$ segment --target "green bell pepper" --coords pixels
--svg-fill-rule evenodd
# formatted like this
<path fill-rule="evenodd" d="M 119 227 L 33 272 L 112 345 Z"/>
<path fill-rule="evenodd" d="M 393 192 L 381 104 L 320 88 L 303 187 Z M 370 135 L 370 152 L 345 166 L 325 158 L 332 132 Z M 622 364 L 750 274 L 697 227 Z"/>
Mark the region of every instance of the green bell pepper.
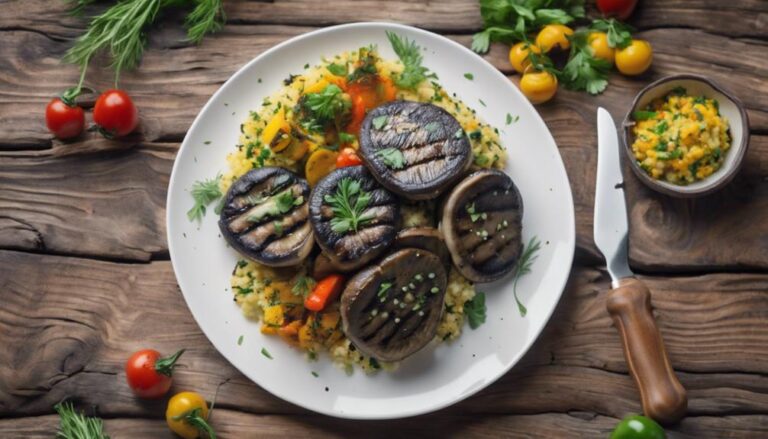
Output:
<path fill-rule="evenodd" d="M 663 428 L 653 420 L 647 417 L 638 415 L 632 415 L 626 417 L 618 424 L 610 435 L 610 439 L 666 439 L 666 435 Z"/>

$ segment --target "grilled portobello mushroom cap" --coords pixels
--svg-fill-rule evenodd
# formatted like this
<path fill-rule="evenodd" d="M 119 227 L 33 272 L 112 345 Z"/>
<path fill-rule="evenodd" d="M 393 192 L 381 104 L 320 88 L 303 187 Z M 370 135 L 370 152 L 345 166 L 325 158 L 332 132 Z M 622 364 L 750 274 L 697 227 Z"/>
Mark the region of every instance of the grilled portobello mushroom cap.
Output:
<path fill-rule="evenodd" d="M 392 246 L 393 251 L 406 248 L 414 248 L 426 250 L 438 256 L 446 269 L 450 271 L 451 263 L 451 256 L 445 243 L 441 232 L 435 228 L 429 227 L 409 227 L 401 230 L 396 236 Z"/>
<path fill-rule="evenodd" d="M 337 169 L 324 178 L 315 186 L 310 197 L 310 218 L 316 240 L 333 265 L 340 271 L 349 271 L 363 266 L 373 259 L 383 254 L 392 242 L 400 223 L 400 213 L 395 195 L 379 185 L 363 165 Z"/>
<path fill-rule="evenodd" d="M 442 108 L 430 104 L 407 101 L 395 101 L 376 108 L 369 112 L 362 124 L 360 136 L 360 151 L 362 159 L 377 180 L 388 189 L 408 199 L 419 200 L 435 198 L 459 179 L 470 168 L 472 157 L 470 143 L 458 121 Z"/>
<path fill-rule="evenodd" d="M 299 264 L 308 256 L 313 246 L 313 233 L 309 220 L 309 211 L 308 202 L 310 191 L 307 182 L 289 171 L 278 167 L 266 167 L 250 171 L 233 183 L 226 195 L 219 221 L 219 227 L 226 241 L 245 256 L 267 266 L 280 267 Z"/>
<path fill-rule="evenodd" d="M 446 271 L 438 256 L 425 250 L 409 248 L 397 251 L 383 259 L 380 264 L 365 268 L 349 280 L 341 297 L 341 314 L 344 332 L 361 352 L 383 361 L 399 361 L 418 351 L 434 338 L 443 311 L 447 277 Z"/>
<path fill-rule="evenodd" d="M 523 250 L 522 231 L 523 203 L 519 191 L 509 176 L 499 170 L 482 170 L 470 174 L 455 187 L 444 203 L 440 227 L 454 264 L 464 277 L 472 281 L 480 283 L 494 281 L 509 273 L 517 264 Z"/>

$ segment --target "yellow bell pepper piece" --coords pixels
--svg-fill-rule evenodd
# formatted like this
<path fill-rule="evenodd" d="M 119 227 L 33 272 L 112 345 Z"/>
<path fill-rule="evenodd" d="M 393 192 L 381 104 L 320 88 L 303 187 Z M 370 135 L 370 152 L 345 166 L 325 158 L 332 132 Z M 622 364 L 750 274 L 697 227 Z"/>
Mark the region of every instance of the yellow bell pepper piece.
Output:
<path fill-rule="evenodd" d="M 262 133 L 262 142 L 266 145 L 268 145 L 273 152 L 279 152 L 287 148 L 291 141 L 291 129 L 286 119 L 284 108 L 281 108 L 273 117 L 265 127 Z"/>
<path fill-rule="evenodd" d="M 321 148 L 314 151 L 310 156 L 305 166 L 305 176 L 310 186 L 313 187 L 324 177 L 334 170 L 338 153 L 324 148 Z"/>

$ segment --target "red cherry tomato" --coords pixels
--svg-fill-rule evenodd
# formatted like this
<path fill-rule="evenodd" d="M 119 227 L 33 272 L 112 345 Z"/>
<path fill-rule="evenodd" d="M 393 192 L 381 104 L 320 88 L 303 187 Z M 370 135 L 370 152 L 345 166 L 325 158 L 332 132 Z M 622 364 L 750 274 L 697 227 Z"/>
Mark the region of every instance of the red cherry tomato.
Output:
<path fill-rule="evenodd" d="M 362 161 L 353 148 L 343 148 L 338 156 L 336 160 L 336 169 L 351 166 L 361 165 Z"/>
<path fill-rule="evenodd" d="M 597 0 L 597 8 L 606 16 L 614 16 L 622 20 L 626 20 L 631 15 L 637 4 L 637 0 Z"/>
<path fill-rule="evenodd" d="M 172 381 L 172 373 L 176 362 L 185 350 L 183 349 L 168 357 L 161 358 L 159 351 L 150 349 L 146 349 L 135 352 L 129 358 L 125 366 L 126 377 L 129 385 L 137 396 L 150 399 L 162 397 L 170 388 Z"/>
<path fill-rule="evenodd" d="M 124 91 L 112 89 L 106 91 L 99 96 L 94 106 L 93 117 L 95 123 L 105 135 L 119 137 L 124 136 L 132 132 L 138 124 L 138 112 L 130 97 Z"/>
<path fill-rule="evenodd" d="M 85 123 L 84 112 L 82 108 L 76 105 L 68 105 L 60 98 L 56 97 L 51 100 L 47 106 L 45 114 L 46 124 L 49 130 L 58 138 L 63 139 L 67 139 L 75 137 L 82 133 Z"/>

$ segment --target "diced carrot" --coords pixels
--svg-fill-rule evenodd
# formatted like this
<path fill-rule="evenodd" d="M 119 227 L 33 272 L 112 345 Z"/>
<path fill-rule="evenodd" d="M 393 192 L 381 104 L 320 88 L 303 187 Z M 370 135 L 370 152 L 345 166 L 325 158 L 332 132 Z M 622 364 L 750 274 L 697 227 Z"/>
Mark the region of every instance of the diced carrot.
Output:
<path fill-rule="evenodd" d="M 332 274 L 319 281 L 305 300 L 304 305 L 306 309 L 317 312 L 321 311 L 339 295 L 344 285 L 345 280 L 343 276 L 336 274 Z"/>

